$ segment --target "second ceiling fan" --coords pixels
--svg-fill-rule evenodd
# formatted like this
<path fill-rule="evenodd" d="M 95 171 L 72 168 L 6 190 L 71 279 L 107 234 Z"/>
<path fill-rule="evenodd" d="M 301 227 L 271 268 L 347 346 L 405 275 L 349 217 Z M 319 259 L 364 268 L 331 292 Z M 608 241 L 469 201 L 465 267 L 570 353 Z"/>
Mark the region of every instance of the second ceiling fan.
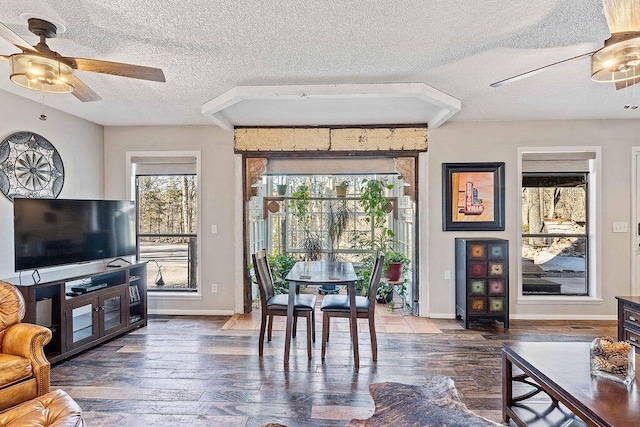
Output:
<path fill-rule="evenodd" d="M 576 56 L 532 70 L 492 83 L 490 87 L 499 87 L 537 74 L 558 65 L 582 59 L 591 56 L 591 79 L 597 82 L 614 83 L 617 89 L 622 89 L 640 82 L 640 0 L 603 0 L 604 11 L 611 37 L 605 41 L 601 49 Z"/>

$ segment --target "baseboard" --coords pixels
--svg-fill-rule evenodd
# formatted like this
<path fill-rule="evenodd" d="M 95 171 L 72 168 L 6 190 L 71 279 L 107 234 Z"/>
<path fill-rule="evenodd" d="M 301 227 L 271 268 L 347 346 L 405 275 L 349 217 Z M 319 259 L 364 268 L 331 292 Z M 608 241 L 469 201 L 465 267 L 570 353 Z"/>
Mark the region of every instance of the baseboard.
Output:
<path fill-rule="evenodd" d="M 204 315 L 209 316 L 231 316 L 236 313 L 232 310 L 195 310 L 173 309 L 149 309 L 147 314 L 162 315 L 171 315 L 200 316 Z"/>
<path fill-rule="evenodd" d="M 617 315 L 597 315 L 575 314 L 509 314 L 509 320 L 617 320 Z M 431 313 L 428 317 L 432 319 L 455 319 L 455 314 L 449 313 Z"/>
<path fill-rule="evenodd" d="M 455 313 L 431 313 L 426 317 L 430 318 L 435 319 L 455 319 L 456 317 Z"/>
<path fill-rule="evenodd" d="M 511 314 L 508 318 L 515 320 L 617 320 L 617 315 L 597 315 L 575 314 L 546 314 L 542 315 L 538 314 Z"/>

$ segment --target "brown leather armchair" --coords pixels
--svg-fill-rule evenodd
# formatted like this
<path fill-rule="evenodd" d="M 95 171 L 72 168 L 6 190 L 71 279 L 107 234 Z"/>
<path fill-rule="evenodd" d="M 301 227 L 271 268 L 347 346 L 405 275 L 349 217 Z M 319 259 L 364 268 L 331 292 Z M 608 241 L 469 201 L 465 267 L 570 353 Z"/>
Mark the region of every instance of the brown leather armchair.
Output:
<path fill-rule="evenodd" d="M 49 391 L 50 375 L 50 364 L 44 353 L 44 346 L 52 339 L 51 330 L 41 326 L 19 322 L 25 317 L 25 302 L 19 290 L 13 285 L 0 281 L 0 411 L 26 401 L 45 394 Z"/>

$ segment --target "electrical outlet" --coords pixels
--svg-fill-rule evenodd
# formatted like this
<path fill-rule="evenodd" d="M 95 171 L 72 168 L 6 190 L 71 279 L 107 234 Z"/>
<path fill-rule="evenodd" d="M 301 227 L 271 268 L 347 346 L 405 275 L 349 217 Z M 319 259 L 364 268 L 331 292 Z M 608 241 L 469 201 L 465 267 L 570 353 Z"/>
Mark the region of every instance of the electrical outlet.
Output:
<path fill-rule="evenodd" d="M 613 222 L 613 230 L 611 230 L 615 233 L 627 233 L 628 231 L 628 223 L 626 222 Z"/>
<path fill-rule="evenodd" d="M 444 270 L 444 279 L 446 280 L 450 280 L 451 278 L 451 274 L 450 270 Z"/>
<path fill-rule="evenodd" d="M 216 284 L 212 284 L 211 287 L 212 293 L 214 293 L 214 294 L 218 292 L 218 285 Z"/>
<path fill-rule="evenodd" d="M 218 233 L 218 229 L 217 225 L 212 225 L 211 228 L 211 234 L 215 234 L 214 235 Z"/>

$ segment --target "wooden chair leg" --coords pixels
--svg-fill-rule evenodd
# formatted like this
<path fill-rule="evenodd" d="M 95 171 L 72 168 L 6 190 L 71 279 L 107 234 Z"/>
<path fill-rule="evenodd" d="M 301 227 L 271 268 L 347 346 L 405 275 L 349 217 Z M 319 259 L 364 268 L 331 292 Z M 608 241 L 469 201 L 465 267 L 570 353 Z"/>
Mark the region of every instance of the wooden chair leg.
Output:
<path fill-rule="evenodd" d="M 266 327 L 267 319 L 266 313 L 263 312 L 261 316 L 261 321 L 259 339 L 259 357 L 263 357 L 264 344 L 265 332 Z"/>
<path fill-rule="evenodd" d="M 308 312 L 306 313 L 307 331 L 306 330 L 307 334 L 306 333 L 307 341 L 307 346 L 308 358 L 310 361 L 312 357 L 311 338 L 311 333 L 312 335 L 311 328 L 312 316 L 312 312 Z"/>
<path fill-rule="evenodd" d="M 311 313 L 311 317 L 312 339 L 313 343 L 315 343 L 316 339 L 315 320 L 315 310 L 312 310 Z"/>
<path fill-rule="evenodd" d="M 272 335 L 273 317 L 273 315 L 269 315 L 268 318 L 268 333 L 267 335 L 268 341 L 271 341 Z"/>
<path fill-rule="evenodd" d="M 326 314 L 327 320 L 326 336 L 326 340 L 328 343 L 330 336 L 330 317 L 327 315 Z M 324 326 L 323 328 L 323 332 L 325 330 Z M 323 316 L 323 322 L 324 320 L 324 314 Z"/>
<path fill-rule="evenodd" d="M 293 323 L 292 339 L 296 337 L 297 325 L 298 314 L 294 312 Z"/>
<path fill-rule="evenodd" d="M 321 357 L 324 361 L 326 353 L 326 345 L 328 341 L 329 331 L 330 321 L 329 323 L 329 318 L 330 317 L 325 314 L 323 314 L 322 336 L 322 344 Z"/>
<path fill-rule="evenodd" d="M 370 336 L 372 351 L 372 358 L 375 363 L 377 360 L 377 341 L 375 327 L 375 319 L 373 313 L 371 313 L 369 317 L 369 324 Z"/>

